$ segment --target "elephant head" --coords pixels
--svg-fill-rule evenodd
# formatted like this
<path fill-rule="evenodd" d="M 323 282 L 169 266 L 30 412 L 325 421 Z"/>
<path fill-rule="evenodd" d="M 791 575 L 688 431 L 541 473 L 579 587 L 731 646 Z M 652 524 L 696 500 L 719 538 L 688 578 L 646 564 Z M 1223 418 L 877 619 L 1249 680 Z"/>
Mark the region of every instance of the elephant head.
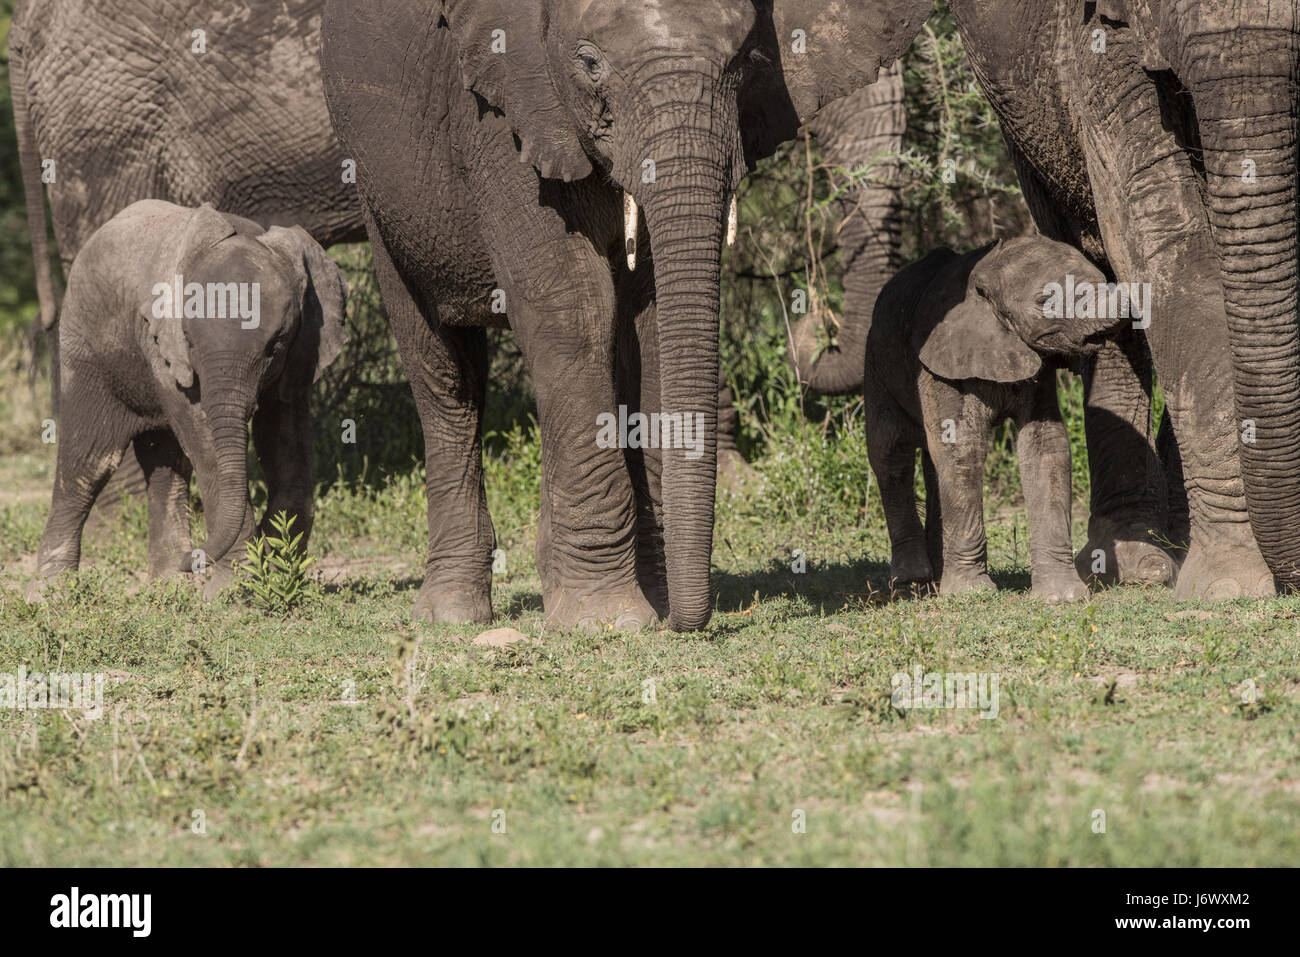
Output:
<path fill-rule="evenodd" d="M 1171 71 L 1186 94 L 1182 105 L 1193 113 L 1191 125 L 1204 171 L 1208 218 L 1217 246 L 1232 356 L 1237 420 L 1255 423 L 1255 441 L 1240 445 L 1241 468 L 1254 534 L 1268 564 L 1283 586 L 1300 587 L 1300 440 L 1300 328 L 1297 324 L 1300 278 L 1297 266 L 1297 125 L 1300 106 L 1300 14 L 1293 3 L 1258 1 L 1179 3 L 1172 0 L 1102 0 L 1096 11 L 1111 20 L 1128 25 L 1139 38 L 1147 71 Z"/>
<path fill-rule="evenodd" d="M 644 209 L 655 272 L 662 408 L 667 414 L 702 414 L 707 437 L 704 455 L 689 459 L 681 449 L 663 449 L 663 490 L 670 627 L 685 631 L 707 623 L 712 605 L 709 581 L 715 484 L 720 260 L 729 209 L 741 177 L 827 103 L 875 80 L 880 66 L 902 55 L 931 9 L 931 0 L 650 0 L 638 4 L 596 0 L 443 0 L 443 14 L 455 39 L 465 86 L 510 124 L 521 158 L 543 176 L 574 182 L 597 172 L 624 190 L 629 265 L 635 264 L 637 220 Z"/>
<path fill-rule="evenodd" d="M 221 214 L 207 204 L 190 212 L 169 237 L 171 258 L 145 306 L 151 340 L 156 346 L 154 370 L 167 387 L 178 388 L 190 400 L 187 412 L 176 425 L 182 446 L 195 464 L 208 516 L 207 556 L 213 562 L 223 559 L 251 524 L 246 465 L 249 421 L 261 396 L 271 387 L 285 400 L 307 388 L 340 352 L 347 339 L 344 321 L 346 290 L 339 271 L 320 246 L 299 227 L 262 230 L 257 224 Z"/>
<path fill-rule="evenodd" d="M 910 338 L 924 366 L 935 375 L 949 380 L 976 379 L 1005 383 L 1020 382 L 1040 374 L 1044 357 L 1079 358 L 1094 356 L 1104 339 L 1129 320 L 1126 310 L 1111 309 L 1106 298 L 1104 275 L 1074 247 L 1036 236 L 996 242 L 964 258 L 962 269 L 928 289 L 919 303 Z M 1089 298 L 1073 295 L 1086 290 Z"/>

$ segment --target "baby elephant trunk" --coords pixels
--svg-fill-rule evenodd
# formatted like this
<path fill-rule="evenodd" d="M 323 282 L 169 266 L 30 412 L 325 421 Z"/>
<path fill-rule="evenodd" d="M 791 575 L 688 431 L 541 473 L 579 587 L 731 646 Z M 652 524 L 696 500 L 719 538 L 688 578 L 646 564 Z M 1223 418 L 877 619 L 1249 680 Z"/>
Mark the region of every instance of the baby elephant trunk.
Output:
<path fill-rule="evenodd" d="M 205 491 L 215 492 L 215 501 L 205 503 L 209 535 L 204 549 L 208 563 L 219 562 L 227 558 L 232 549 L 252 534 L 254 525 L 247 483 L 247 426 L 251 403 L 240 398 L 233 398 L 208 410 L 215 456 L 215 481 L 208 482 Z"/>

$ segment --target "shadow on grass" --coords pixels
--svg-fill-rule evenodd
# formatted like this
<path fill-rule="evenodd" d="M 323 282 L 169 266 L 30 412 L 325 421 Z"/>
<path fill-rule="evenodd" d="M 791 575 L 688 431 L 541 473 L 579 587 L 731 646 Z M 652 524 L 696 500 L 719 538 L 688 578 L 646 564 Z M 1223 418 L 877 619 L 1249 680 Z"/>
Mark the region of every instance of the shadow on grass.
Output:
<path fill-rule="evenodd" d="M 797 573 L 783 560 L 773 560 L 763 571 L 740 573 L 717 572 L 713 579 L 718 612 L 739 612 L 757 601 L 774 598 L 803 598 L 817 609 L 808 613 L 816 616 L 852 603 L 879 605 L 919 597 L 928 593 L 926 588 L 890 587 L 888 563 L 863 558 L 847 562 L 809 565 L 804 573 Z"/>

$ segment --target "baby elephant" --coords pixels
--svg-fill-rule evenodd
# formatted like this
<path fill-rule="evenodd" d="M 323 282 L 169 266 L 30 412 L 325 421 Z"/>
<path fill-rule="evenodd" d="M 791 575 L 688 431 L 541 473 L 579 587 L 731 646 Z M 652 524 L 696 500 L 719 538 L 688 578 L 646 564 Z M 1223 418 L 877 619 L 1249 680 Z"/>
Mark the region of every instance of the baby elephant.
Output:
<path fill-rule="evenodd" d="M 230 580 L 231 566 L 255 531 L 246 470 L 248 420 L 268 486 L 267 517 L 283 510 L 296 517 L 295 529 L 309 534 L 313 511 L 309 395 L 312 382 L 338 356 L 345 342 L 345 286 L 336 265 L 302 228 L 264 227 L 205 205 L 195 210 L 149 199 L 131 205 L 98 230 L 83 247 L 71 268 L 59 327 L 61 395 L 57 464 L 51 509 L 39 551 L 36 595 L 43 581 L 78 566 L 83 526 L 95 500 L 131 442 L 147 479 L 149 573 L 152 577 L 212 567 L 211 592 Z M 191 462 L 196 469 L 209 533 L 201 552 L 190 552 L 188 499 Z"/>
<path fill-rule="evenodd" d="M 869 460 L 879 482 L 892 547 L 891 578 L 903 584 L 938 582 L 942 595 L 995 586 L 988 575 L 983 510 L 983 483 L 988 441 L 994 427 L 1009 416 L 1018 426 L 1017 451 L 1031 528 L 1032 593 L 1050 603 L 1083 600 L 1088 594 L 1073 565 L 1070 533 L 1071 475 L 1068 437 L 1059 411 L 1055 369 L 1095 353 L 1105 338 L 1130 319 L 1109 315 L 1129 312 L 1108 300 L 1104 277 L 1077 249 L 1036 236 L 995 243 L 964 255 L 940 248 L 902 271 L 881 291 L 869 330 L 864 389 Z M 921 448 L 927 502 L 924 528 L 916 510 L 914 472 L 917 448 Z M 1090 285 L 1090 301 L 1075 309 L 1074 294 Z"/>

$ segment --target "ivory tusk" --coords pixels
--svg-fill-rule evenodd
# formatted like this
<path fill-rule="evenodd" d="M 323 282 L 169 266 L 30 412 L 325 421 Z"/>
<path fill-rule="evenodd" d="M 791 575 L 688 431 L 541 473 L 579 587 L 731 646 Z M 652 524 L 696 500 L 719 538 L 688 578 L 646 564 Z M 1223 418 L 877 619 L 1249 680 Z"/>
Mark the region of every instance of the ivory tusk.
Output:
<path fill-rule="evenodd" d="M 726 243 L 727 247 L 733 247 L 736 240 L 738 229 L 738 211 L 736 194 L 731 194 L 728 216 L 726 238 Z"/>
<path fill-rule="evenodd" d="M 637 202 L 631 194 L 625 193 L 624 198 L 624 224 L 625 246 L 629 271 L 635 271 L 637 263 L 638 209 Z"/>

